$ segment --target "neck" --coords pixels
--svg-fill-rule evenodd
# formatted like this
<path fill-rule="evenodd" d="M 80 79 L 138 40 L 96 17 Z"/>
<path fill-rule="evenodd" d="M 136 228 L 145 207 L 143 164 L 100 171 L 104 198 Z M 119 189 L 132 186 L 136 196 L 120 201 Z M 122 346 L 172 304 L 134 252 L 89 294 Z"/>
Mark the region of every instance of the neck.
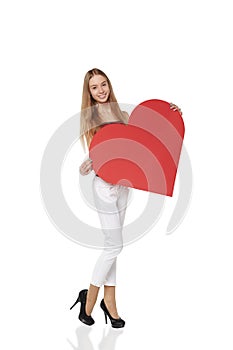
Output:
<path fill-rule="evenodd" d="M 104 112 L 102 111 L 110 112 L 111 110 L 111 106 L 109 102 L 105 102 L 107 103 L 103 103 L 97 104 L 97 108 L 99 112 Z"/>
<path fill-rule="evenodd" d="M 97 111 L 98 109 L 98 114 L 102 121 L 105 122 L 118 120 L 114 114 L 111 108 L 111 107 L 110 103 L 105 103 L 101 104 L 98 104 Z"/>

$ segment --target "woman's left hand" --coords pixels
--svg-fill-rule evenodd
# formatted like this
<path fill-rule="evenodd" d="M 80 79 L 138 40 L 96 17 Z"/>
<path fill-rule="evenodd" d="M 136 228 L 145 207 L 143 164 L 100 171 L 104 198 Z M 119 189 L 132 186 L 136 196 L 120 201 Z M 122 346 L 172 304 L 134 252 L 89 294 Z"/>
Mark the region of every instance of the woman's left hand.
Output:
<path fill-rule="evenodd" d="M 170 109 L 172 109 L 174 111 L 178 110 L 181 115 L 182 115 L 182 112 L 180 108 L 176 105 L 172 103 L 170 103 Z"/>

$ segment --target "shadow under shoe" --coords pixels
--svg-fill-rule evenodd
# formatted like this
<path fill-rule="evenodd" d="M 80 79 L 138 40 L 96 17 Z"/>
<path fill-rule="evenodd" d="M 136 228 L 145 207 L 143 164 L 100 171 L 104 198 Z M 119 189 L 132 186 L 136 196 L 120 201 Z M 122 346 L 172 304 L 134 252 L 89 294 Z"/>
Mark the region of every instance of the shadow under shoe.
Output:
<path fill-rule="evenodd" d="M 105 317 L 105 321 L 107 325 L 107 316 L 109 317 L 111 324 L 113 328 L 123 328 L 125 326 L 125 322 L 124 320 L 120 318 L 116 319 L 111 316 L 108 310 L 104 301 L 104 299 L 103 298 L 100 304 L 100 306 L 104 312 Z"/>
<path fill-rule="evenodd" d="M 91 315 L 87 315 L 85 310 L 87 294 L 88 290 L 86 289 L 80 291 L 77 299 L 74 304 L 70 307 L 70 311 L 79 301 L 81 303 L 80 312 L 78 317 L 80 321 L 89 326 L 93 325 L 95 322 Z"/>

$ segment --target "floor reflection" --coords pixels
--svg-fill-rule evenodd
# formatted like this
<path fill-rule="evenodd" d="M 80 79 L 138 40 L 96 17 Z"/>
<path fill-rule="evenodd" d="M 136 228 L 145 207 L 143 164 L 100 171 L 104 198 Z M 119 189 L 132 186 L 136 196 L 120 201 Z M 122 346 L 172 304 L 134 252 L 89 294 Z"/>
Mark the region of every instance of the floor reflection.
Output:
<path fill-rule="evenodd" d="M 105 349 L 113 350 L 115 349 L 116 341 L 119 336 L 119 335 L 123 333 L 123 329 L 115 329 L 111 327 L 110 327 L 107 332 L 106 327 L 104 330 L 103 328 L 102 338 L 99 344 L 98 349 L 101 350 L 107 350 Z"/>
<path fill-rule="evenodd" d="M 97 347 L 93 345 L 91 340 L 90 338 L 90 334 L 92 330 L 92 328 L 84 325 L 82 325 L 76 329 L 77 342 L 77 346 L 75 345 L 68 339 L 67 340 L 73 350 L 97 350 L 95 349 L 102 350 L 115 350 L 116 342 L 118 337 L 123 333 L 123 329 L 115 329 L 111 327 L 109 328 L 104 327 L 102 334 L 102 338 L 97 346 Z"/>

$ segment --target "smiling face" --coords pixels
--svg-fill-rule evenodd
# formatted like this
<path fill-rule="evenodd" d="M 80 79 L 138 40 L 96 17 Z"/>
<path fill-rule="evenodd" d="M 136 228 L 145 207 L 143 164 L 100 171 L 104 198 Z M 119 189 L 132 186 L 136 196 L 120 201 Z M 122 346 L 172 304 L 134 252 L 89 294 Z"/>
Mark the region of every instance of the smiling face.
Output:
<path fill-rule="evenodd" d="M 94 75 L 89 81 L 89 87 L 92 98 L 98 103 L 103 103 L 107 102 L 110 94 L 110 88 L 106 78 L 104 76 L 100 75 Z"/>

